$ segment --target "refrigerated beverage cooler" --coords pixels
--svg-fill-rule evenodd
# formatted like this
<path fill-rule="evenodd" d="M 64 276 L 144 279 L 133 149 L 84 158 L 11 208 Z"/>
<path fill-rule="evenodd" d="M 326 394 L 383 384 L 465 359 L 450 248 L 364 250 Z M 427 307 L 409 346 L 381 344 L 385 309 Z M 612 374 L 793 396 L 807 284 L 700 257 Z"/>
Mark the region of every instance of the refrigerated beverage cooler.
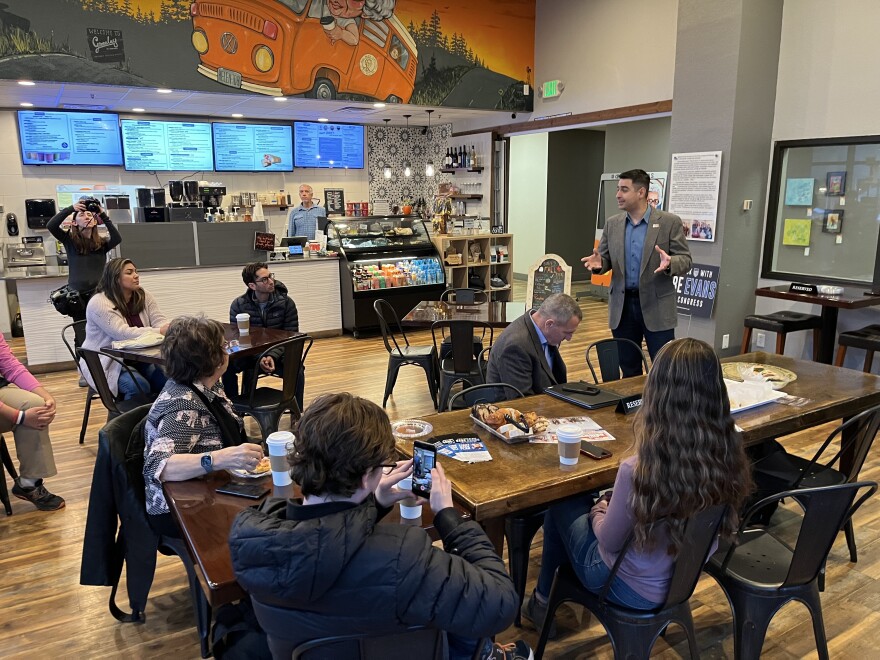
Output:
<path fill-rule="evenodd" d="M 363 216 L 332 218 L 327 225 L 327 249 L 339 252 L 343 327 L 357 337 L 363 332 L 378 331 L 378 321 L 373 305 L 374 301 L 381 298 L 387 300 L 401 319 L 420 302 L 426 300 L 438 300 L 446 287 L 445 274 L 441 258 L 430 238 L 423 221 L 416 216 Z"/>

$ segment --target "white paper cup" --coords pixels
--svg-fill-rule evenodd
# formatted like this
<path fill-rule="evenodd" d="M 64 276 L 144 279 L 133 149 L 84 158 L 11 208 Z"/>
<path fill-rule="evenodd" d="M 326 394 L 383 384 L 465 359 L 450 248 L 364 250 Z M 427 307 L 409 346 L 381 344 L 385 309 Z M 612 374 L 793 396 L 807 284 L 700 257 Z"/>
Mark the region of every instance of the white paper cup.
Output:
<path fill-rule="evenodd" d="M 556 433 L 558 444 L 559 460 L 562 465 L 574 465 L 578 463 L 581 437 L 581 430 L 578 426 L 569 424 L 558 427 Z"/>
<path fill-rule="evenodd" d="M 250 322 L 250 318 L 249 314 L 245 313 L 240 313 L 236 315 L 236 321 L 240 335 L 245 335 L 249 334 Z"/>
<path fill-rule="evenodd" d="M 273 484 L 276 486 L 285 486 L 291 484 L 290 469 L 287 457 L 290 448 L 294 440 L 294 435 L 288 431 L 279 431 L 271 434 L 266 440 L 272 471 Z"/>
<path fill-rule="evenodd" d="M 422 505 L 416 497 L 413 496 L 400 502 L 400 506 L 401 518 L 408 519 L 417 519 L 421 517 L 422 513 Z M 411 493 L 412 487 L 412 477 L 407 477 L 396 485 L 397 489 Z"/>

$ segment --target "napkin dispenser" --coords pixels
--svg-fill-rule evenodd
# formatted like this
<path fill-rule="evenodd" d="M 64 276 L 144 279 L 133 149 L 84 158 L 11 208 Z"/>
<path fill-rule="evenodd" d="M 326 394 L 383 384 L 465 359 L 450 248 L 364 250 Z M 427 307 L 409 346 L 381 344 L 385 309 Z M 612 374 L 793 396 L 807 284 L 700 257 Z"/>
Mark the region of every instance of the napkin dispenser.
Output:
<path fill-rule="evenodd" d="M 26 199 L 25 203 L 27 224 L 30 229 L 43 229 L 47 227 L 48 222 L 56 213 L 56 207 L 54 199 Z"/>

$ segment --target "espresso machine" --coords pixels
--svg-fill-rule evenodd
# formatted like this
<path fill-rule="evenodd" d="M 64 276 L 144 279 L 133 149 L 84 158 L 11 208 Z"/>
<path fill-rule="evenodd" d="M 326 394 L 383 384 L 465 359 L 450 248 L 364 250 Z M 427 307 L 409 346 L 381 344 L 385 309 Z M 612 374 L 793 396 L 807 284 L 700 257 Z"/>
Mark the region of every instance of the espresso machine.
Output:
<path fill-rule="evenodd" d="M 199 188 L 199 198 L 203 207 L 216 209 L 222 206 L 223 199 L 226 194 L 226 187 L 221 185 L 201 185 Z"/>
<path fill-rule="evenodd" d="M 195 222 L 204 221 L 204 211 L 199 194 L 199 186 L 197 181 L 189 180 L 173 180 L 168 183 L 169 194 L 172 200 L 167 209 L 168 220 L 172 222 L 184 222 L 188 221 Z"/>

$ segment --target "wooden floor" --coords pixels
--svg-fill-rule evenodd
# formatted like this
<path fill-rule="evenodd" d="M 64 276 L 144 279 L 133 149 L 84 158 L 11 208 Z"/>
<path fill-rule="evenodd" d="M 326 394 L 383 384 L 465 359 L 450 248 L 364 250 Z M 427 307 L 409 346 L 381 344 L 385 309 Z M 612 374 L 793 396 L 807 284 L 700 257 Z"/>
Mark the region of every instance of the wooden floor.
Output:
<path fill-rule="evenodd" d="M 178 559 L 160 557 L 144 625 L 118 624 L 107 611 L 108 588 L 79 586 L 82 540 L 98 431 L 106 417 L 99 403 L 92 414 L 85 446 L 77 443 L 85 393 L 77 384 L 77 375 L 70 371 L 39 377 L 57 399 L 60 411 L 50 430 L 59 474 L 46 481 L 49 489 L 67 499 L 67 508 L 53 513 L 37 512 L 26 502 L 14 500 L 14 516 L 0 518 L 0 657 L 8 658 L 199 657 L 197 636 L 183 567 Z M 880 620 L 880 498 L 875 498 L 859 512 L 855 524 L 861 560 L 850 565 L 842 534 L 836 543 L 828 563 L 828 587 L 822 599 L 832 658 L 867 658 L 880 656 L 880 638 L 871 633 Z M 380 337 L 355 340 L 347 336 L 316 340 L 308 360 L 306 402 L 321 393 L 347 390 L 381 403 L 388 359 Z M 732 657 L 731 613 L 723 593 L 709 577 L 701 579 L 692 601 L 701 656 L 712 658 Z M 560 637 L 548 647 L 547 657 L 569 659 L 613 656 L 601 625 L 587 618 L 580 607 L 563 605 L 559 619 Z M 767 658 L 815 657 L 812 629 L 805 607 L 791 603 L 779 613 L 772 624 L 763 651 Z M 595 301 L 583 301 L 585 320 L 572 342 L 561 348 L 572 378 L 588 378 L 583 357 L 587 344 L 608 335 L 606 304 Z M 432 409 L 423 371 L 416 367 L 404 368 L 387 409 L 392 420 L 431 413 Z M 654 656 L 673 658 L 688 654 L 683 636 L 675 627 L 655 647 Z M 828 432 L 829 427 L 785 439 L 786 446 L 806 454 Z M 498 637 L 501 642 L 522 637 L 535 646 L 538 637 L 529 626 L 523 629 L 510 628 Z M 880 462 L 874 449 L 862 477 L 880 480 Z M 540 561 L 540 534 L 533 548 L 529 590 L 533 585 Z M 430 333 L 415 333 L 414 343 L 430 343 Z M 15 352 L 23 358 L 23 340 L 12 341 Z"/>

